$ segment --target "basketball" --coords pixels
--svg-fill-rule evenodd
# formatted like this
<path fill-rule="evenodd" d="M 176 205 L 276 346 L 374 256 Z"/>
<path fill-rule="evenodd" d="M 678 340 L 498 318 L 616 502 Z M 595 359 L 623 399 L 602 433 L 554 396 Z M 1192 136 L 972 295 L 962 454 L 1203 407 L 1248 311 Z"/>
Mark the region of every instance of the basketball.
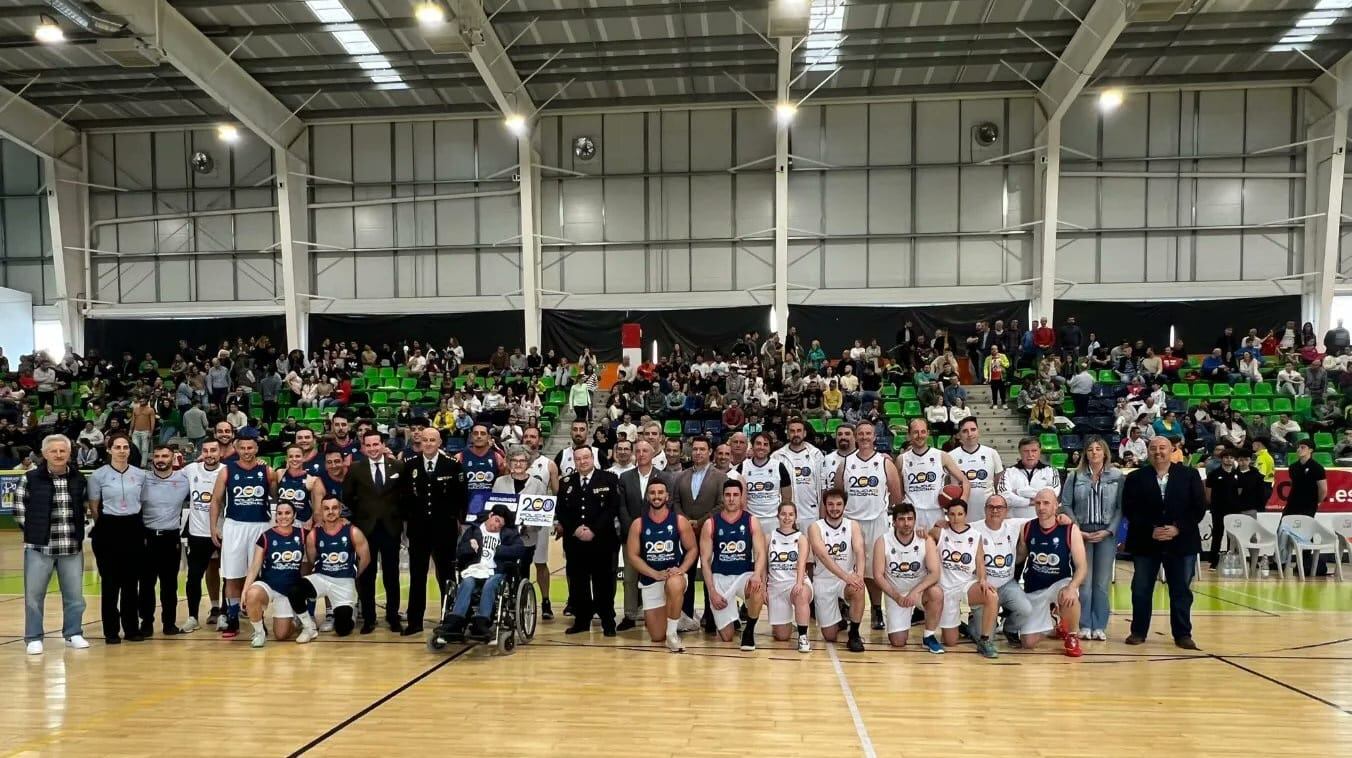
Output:
<path fill-rule="evenodd" d="M 947 508 L 952 501 L 961 499 L 962 495 L 962 490 L 961 486 L 955 485 L 947 485 L 941 490 L 938 501 L 941 508 Z"/>

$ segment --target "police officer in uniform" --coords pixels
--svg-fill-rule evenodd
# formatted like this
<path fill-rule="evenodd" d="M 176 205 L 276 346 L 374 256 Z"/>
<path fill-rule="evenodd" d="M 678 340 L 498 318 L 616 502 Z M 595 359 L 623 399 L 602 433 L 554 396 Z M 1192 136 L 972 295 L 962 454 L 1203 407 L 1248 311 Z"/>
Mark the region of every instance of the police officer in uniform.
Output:
<path fill-rule="evenodd" d="M 589 631 L 593 616 L 599 616 L 606 637 L 616 636 L 614 602 L 620 540 L 618 525 L 621 502 L 619 479 L 613 473 L 597 469 L 590 448 L 582 447 L 573 450 L 576 471 L 562 478 L 558 498 L 556 527 L 563 539 L 569 595 L 576 622 L 565 633 L 574 634 Z"/>
<path fill-rule="evenodd" d="M 408 538 L 410 585 L 407 615 L 408 623 L 402 634 L 408 636 L 422 633 L 426 600 L 426 580 L 430 558 L 434 568 L 437 582 L 443 593 L 455 570 L 455 557 L 460 525 L 465 520 L 468 507 L 467 479 L 463 468 L 456 460 L 441 450 L 442 437 L 434 426 L 422 429 L 415 440 L 422 452 L 405 461 L 409 479 L 405 518 Z"/>

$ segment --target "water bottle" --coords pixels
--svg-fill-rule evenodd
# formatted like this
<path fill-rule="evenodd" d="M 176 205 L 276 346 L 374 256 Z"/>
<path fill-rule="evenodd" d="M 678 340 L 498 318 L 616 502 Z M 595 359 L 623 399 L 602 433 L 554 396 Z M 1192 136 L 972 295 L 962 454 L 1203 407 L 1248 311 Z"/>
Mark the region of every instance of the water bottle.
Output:
<path fill-rule="evenodd" d="M 1259 576 L 1265 579 L 1270 577 L 1270 562 L 1266 559 L 1260 559 L 1261 563 L 1259 571 Z"/>

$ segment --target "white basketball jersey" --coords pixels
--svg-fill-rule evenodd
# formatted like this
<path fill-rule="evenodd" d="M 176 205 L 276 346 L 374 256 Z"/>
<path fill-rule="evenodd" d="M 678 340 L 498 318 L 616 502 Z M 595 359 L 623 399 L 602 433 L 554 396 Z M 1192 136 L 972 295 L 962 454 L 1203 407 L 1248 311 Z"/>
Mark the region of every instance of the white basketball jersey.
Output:
<path fill-rule="evenodd" d="M 945 590 L 963 590 L 975 582 L 976 556 L 981 536 L 978 531 L 970 526 L 963 532 L 958 533 L 949 528 L 943 528 L 937 544 L 941 566 L 940 586 Z"/>
<path fill-rule="evenodd" d="M 827 550 L 827 554 L 846 572 L 854 571 L 856 563 L 852 542 L 852 538 L 855 525 L 849 518 L 843 518 L 838 526 L 833 527 L 823 518 L 814 522 L 810 528 L 817 529 Z M 841 580 L 828 570 L 821 568 L 816 575 L 813 582 L 829 584 L 844 584 Z"/>
<path fill-rule="evenodd" d="M 845 511 L 846 518 L 861 521 L 870 521 L 876 519 L 885 513 L 888 503 L 886 471 L 885 463 L 887 456 L 876 451 L 867 459 L 860 458 L 857 451 L 845 459 L 845 480 L 842 484 L 848 496 Z"/>
<path fill-rule="evenodd" d="M 942 462 L 942 452 L 936 448 L 930 447 L 924 453 L 918 454 L 908 447 L 901 455 L 902 461 L 900 467 L 903 487 L 907 498 L 917 510 L 936 510 L 940 507 L 938 498 L 944 482 L 944 470 Z"/>
<path fill-rule="evenodd" d="M 887 575 L 893 586 L 898 592 L 907 593 L 927 576 L 926 557 L 927 540 L 920 534 L 913 534 L 910 544 L 903 543 L 898 539 L 893 529 L 889 529 L 884 536 L 887 566 Z"/>
<path fill-rule="evenodd" d="M 837 480 L 837 473 L 840 463 L 848 456 L 842 456 L 834 450 L 829 453 L 825 454 L 822 461 L 821 472 L 822 492 L 838 486 Z"/>
<path fill-rule="evenodd" d="M 550 484 L 550 471 L 549 467 L 550 461 L 548 457 L 543 455 L 539 455 L 529 464 L 528 471 L 528 475 L 536 478 L 543 483 L 549 488 Z"/>
<path fill-rule="evenodd" d="M 996 589 L 1013 579 L 1021 526 L 1027 520 L 1006 518 L 998 529 L 993 530 L 981 520 L 970 525 L 981 534 L 987 583 Z"/>
<path fill-rule="evenodd" d="M 774 529 L 769 533 L 768 554 L 768 580 L 769 584 L 795 583 L 797 576 L 797 568 L 799 560 L 799 538 L 802 532 L 796 531 L 787 535 L 782 533 L 779 529 Z"/>
<path fill-rule="evenodd" d="M 570 446 L 563 449 L 560 454 L 558 465 L 560 477 L 576 472 L 576 467 L 574 460 L 574 448 Z M 594 462 L 599 464 L 600 460 L 598 450 L 593 446 L 589 446 L 592 452 Z"/>
<path fill-rule="evenodd" d="M 652 462 L 652 464 L 655 469 L 665 471 L 667 467 L 667 457 L 664 450 L 655 453 Z"/>
<path fill-rule="evenodd" d="M 793 483 L 794 500 L 799 521 L 812 520 L 817 518 L 819 501 L 822 490 L 822 452 L 814 446 L 808 445 L 800 452 L 795 452 L 785 445 L 775 452 L 771 457 L 782 461 L 789 470 Z"/>
<path fill-rule="evenodd" d="M 749 457 L 736 467 L 746 490 L 746 509 L 756 518 L 774 518 L 782 501 L 782 497 L 780 489 L 785 472 L 784 463 L 771 457 L 764 465 L 757 465 Z"/>
<path fill-rule="evenodd" d="M 211 537 L 210 512 L 211 501 L 218 475 L 225 469 L 224 464 L 218 464 L 214 470 L 207 471 L 201 462 L 193 462 L 182 469 L 188 478 L 190 488 L 188 526 L 188 533 L 195 537 Z"/>
<path fill-rule="evenodd" d="M 969 513 L 981 514 L 988 496 L 993 493 L 996 477 L 1003 469 L 1000 457 L 994 449 L 981 444 L 974 452 L 969 453 L 959 446 L 948 453 L 963 472 L 970 486 Z"/>

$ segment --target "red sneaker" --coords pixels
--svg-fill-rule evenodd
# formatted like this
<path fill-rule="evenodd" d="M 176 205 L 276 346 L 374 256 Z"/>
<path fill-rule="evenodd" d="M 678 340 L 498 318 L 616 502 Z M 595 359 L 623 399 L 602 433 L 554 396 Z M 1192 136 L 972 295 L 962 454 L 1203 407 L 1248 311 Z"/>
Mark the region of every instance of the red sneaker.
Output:
<path fill-rule="evenodd" d="M 1064 653 L 1067 657 L 1077 658 L 1082 656 L 1082 651 L 1078 635 L 1070 634 L 1065 636 L 1063 645 Z"/>
<path fill-rule="evenodd" d="M 1055 617 L 1055 627 L 1051 636 L 1056 639 L 1066 639 L 1069 637 L 1069 633 L 1063 621 L 1059 617 Z"/>
<path fill-rule="evenodd" d="M 238 630 L 231 630 L 227 629 L 221 633 L 222 638 L 227 639 L 232 639 L 236 638 L 238 634 Z"/>

